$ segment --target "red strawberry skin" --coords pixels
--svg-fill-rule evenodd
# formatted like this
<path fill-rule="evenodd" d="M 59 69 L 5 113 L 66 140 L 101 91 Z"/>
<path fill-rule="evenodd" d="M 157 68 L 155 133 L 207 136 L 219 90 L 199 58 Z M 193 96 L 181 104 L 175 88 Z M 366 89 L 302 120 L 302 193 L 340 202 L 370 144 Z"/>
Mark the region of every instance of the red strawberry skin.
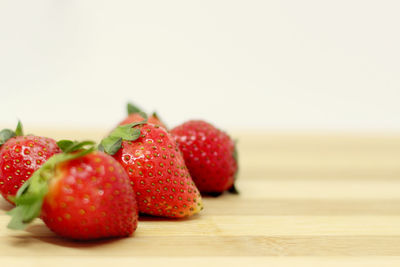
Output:
<path fill-rule="evenodd" d="M 170 131 L 174 136 L 183 154 L 187 166 L 198 189 L 203 193 L 220 193 L 232 187 L 234 183 L 234 178 L 238 168 L 238 165 L 234 155 L 235 147 L 234 141 L 224 132 L 218 129 L 209 123 L 199 120 L 192 120 L 174 128 Z"/>
<path fill-rule="evenodd" d="M 131 235 L 135 230 L 137 226 L 138 211 L 134 192 L 130 184 L 129 179 L 125 171 L 119 163 L 113 157 L 101 152 L 93 152 L 80 158 L 60 163 L 56 167 L 55 176 L 51 181 L 49 185 L 49 190 L 44 199 L 42 209 L 41 217 L 47 226 L 56 233 L 64 237 L 80 240 L 88 240 L 112 237 L 122 237 Z"/>
<path fill-rule="evenodd" d="M 132 123 L 137 122 L 143 121 L 145 119 L 138 113 L 133 113 L 129 115 L 126 118 L 118 124 L 119 125 L 124 125 Z M 153 116 L 149 116 L 148 118 L 148 122 L 153 124 L 161 126 L 167 129 L 166 127 L 157 117 Z"/>
<path fill-rule="evenodd" d="M 139 212 L 157 216 L 176 218 L 190 216 L 199 212 L 202 208 L 202 200 L 199 192 L 192 180 L 190 175 L 186 167 L 182 156 L 173 137 L 163 128 L 152 124 L 147 124 L 138 126 L 141 130 L 141 135 L 136 141 L 123 141 L 121 149 L 113 156 L 122 164 L 128 174 L 137 197 Z"/>
<path fill-rule="evenodd" d="M 27 136 L 18 136 L 10 139 L 0 147 L 0 192 L 3 197 L 10 202 L 12 202 L 7 198 L 10 196 L 15 196 L 19 188 L 30 178 L 32 174 L 46 162 L 53 155 L 61 152 L 60 148 L 57 146 L 56 141 L 50 138 L 29 135 Z"/>

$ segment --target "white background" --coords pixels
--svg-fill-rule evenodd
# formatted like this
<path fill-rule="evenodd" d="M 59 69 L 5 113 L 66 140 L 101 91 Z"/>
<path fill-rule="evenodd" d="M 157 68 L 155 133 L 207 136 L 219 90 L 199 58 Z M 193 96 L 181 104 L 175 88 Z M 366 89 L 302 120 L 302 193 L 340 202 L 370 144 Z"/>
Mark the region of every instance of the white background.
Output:
<path fill-rule="evenodd" d="M 275 129 L 400 131 L 400 1 L 222 1 L 218 0 L 202 1 L 62 1 L 32 1 L 0 0 L 0 126 L 13 126 L 19 117 L 25 124 L 58 127 L 111 127 L 124 116 L 125 104 L 128 100 L 138 103 L 148 111 L 156 110 L 171 127 L 189 118 L 203 118 L 223 128 L 262 129 Z"/>

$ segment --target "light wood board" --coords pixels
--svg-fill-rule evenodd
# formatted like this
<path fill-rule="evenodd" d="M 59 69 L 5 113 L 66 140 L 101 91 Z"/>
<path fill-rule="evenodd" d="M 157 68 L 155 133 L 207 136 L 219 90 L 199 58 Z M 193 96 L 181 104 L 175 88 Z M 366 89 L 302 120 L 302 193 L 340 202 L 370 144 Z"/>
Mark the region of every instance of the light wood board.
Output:
<path fill-rule="evenodd" d="M 12 206 L 0 199 L 0 266 L 101 266 L 137 264 L 156 266 L 226 266 L 400 266 L 400 135 L 369 134 L 255 133 L 238 132 L 232 135 L 239 139 L 240 173 L 238 184 L 240 196 L 225 194 L 217 198 L 204 198 L 205 209 L 200 215 L 184 220 L 170 220 L 142 217 L 138 228 L 133 237 L 94 242 L 79 243 L 57 237 L 38 220 L 25 231 L 11 231 L 6 228 L 9 218 L 5 213 Z M 57 138 L 100 139 L 103 133 L 99 131 L 76 132 L 39 130 L 39 133 Z"/>

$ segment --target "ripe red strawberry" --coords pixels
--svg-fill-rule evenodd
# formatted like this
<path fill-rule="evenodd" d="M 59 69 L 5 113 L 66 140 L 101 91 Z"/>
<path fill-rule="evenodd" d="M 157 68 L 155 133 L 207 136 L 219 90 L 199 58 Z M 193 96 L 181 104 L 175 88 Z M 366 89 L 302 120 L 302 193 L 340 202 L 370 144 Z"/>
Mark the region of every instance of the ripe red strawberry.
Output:
<path fill-rule="evenodd" d="M 128 115 L 124 120 L 119 123 L 119 125 L 124 125 L 136 122 L 139 122 L 144 120 L 143 113 L 143 111 L 131 103 L 127 103 L 127 109 Z M 159 125 L 167 129 L 164 123 L 162 123 L 158 116 L 154 111 L 152 115 L 148 117 L 148 122 L 157 125 Z"/>
<path fill-rule="evenodd" d="M 190 216 L 199 212 L 202 208 L 202 200 L 199 192 L 192 180 L 190 175 L 186 167 L 182 156 L 173 137 L 162 127 L 152 124 L 147 124 L 135 123 L 119 127 L 111 133 L 109 137 L 105 138 L 101 143 L 107 153 L 113 154 L 120 164 L 124 167 L 128 174 L 137 197 L 139 212 L 151 215 L 176 218 Z"/>
<path fill-rule="evenodd" d="M 33 176 L 19 192 L 15 200 L 17 207 L 11 211 L 13 218 L 9 225 L 10 228 L 20 229 L 40 214 L 46 225 L 53 231 L 61 236 L 79 240 L 88 240 L 111 237 L 122 237 L 131 235 L 136 230 L 138 213 L 135 196 L 126 173 L 120 164 L 112 157 L 102 152 L 90 150 L 82 150 L 81 145 L 77 145 L 78 152 L 58 154 L 49 159 Z"/>
<path fill-rule="evenodd" d="M 196 185 L 202 193 L 206 193 L 218 195 L 224 191 L 229 190 L 234 193 L 238 193 L 234 186 L 234 180 L 238 169 L 237 156 L 234 141 L 224 132 L 218 129 L 212 125 L 204 121 L 198 120 L 192 120 L 174 128 L 171 131 L 179 145 L 190 173 Z"/>
<path fill-rule="evenodd" d="M 0 193 L 7 201 L 11 202 L 8 196 L 15 196 L 18 190 L 31 176 L 34 172 L 36 170 L 53 155 L 61 152 L 54 139 L 44 137 L 31 135 L 23 136 L 22 129 L 22 125 L 19 123 L 15 132 L 11 130 L 7 129 L 0 132 Z"/>

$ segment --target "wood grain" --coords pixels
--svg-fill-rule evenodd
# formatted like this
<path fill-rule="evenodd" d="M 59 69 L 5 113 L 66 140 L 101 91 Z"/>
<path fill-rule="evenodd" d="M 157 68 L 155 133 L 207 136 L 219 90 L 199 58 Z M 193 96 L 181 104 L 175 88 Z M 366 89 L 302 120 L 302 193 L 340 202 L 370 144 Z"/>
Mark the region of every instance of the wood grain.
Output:
<path fill-rule="evenodd" d="M 0 266 L 101 266 L 139 264 L 154 266 L 205 266 L 349 266 L 400 266 L 400 136 L 387 134 L 263 133 L 238 132 L 233 135 L 239 139 L 240 173 L 238 184 L 241 195 L 225 194 L 218 198 L 204 197 L 205 210 L 199 215 L 185 220 L 168 220 L 151 217 L 141 217 L 137 232 L 130 238 L 116 239 L 93 242 L 75 242 L 57 237 L 38 220 L 25 231 L 11 231 L 6 228 L 9 218 L 6 212 L 12 206 L 0 199 Z M 105 131 L 51 131 L 37 129 L 39 133 L 57 138 L 100 139 Z"/>

